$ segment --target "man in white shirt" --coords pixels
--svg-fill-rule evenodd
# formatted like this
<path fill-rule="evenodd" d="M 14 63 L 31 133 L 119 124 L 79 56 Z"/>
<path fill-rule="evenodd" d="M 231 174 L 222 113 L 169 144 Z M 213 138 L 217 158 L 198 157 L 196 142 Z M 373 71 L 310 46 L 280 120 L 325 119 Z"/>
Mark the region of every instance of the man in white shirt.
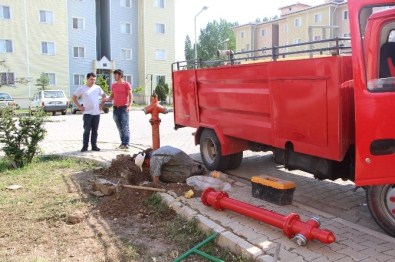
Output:
<path fill-rule="evenodd" d="M 100 151 L 100 148 L 97 147 L 98 128 L 100 120 L 100 112 L 106 100 L 106 96 L 104 92 L 101 87 L 95 84 L 96 80 L 96 73 L 87 73 L 87 81 L 86 85 L 78 87 L 74 94 L 72 98 L 74 103 L 83 114 L 84 129 L 83 138 L 83 146 L 80 152 L 84 152 L 88 150 L 89 138 L 91 133 L 91 145 L 93 151 Z M 82 97 L 82 104 L 79 105 L 78 98 Z M 100 105 L 99 99 L 100 95 L 102 98 Z"/>

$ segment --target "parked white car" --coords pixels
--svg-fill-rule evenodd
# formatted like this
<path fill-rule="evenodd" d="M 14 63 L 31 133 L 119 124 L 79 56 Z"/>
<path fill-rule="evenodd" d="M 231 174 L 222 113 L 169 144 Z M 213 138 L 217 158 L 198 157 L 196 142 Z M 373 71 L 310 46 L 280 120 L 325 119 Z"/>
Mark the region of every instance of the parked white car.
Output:
<path fill-rule="evenodd" d="M 0 95 L 0 111 L 5 108 L 10 108 L 8 109 L 14 110 L 19 108 L 19 106 L 14 100 L 8 93 L 5 93 L 1 92 Z"/>
<path fill-rule="evenodd" d="M 67 111 L 66 111 L 69 105 L 69 102 L 63 90 L 44 90 L 36 93 L 31 100 L 29 109 L 31 110 L 29 111 L 35 111 L 39 108 L 41 108 L 46 112 L 52 112 L 54 116 L 57 112 L 61 112 L 63 116 L 64 115 L 65 115 Z"/>

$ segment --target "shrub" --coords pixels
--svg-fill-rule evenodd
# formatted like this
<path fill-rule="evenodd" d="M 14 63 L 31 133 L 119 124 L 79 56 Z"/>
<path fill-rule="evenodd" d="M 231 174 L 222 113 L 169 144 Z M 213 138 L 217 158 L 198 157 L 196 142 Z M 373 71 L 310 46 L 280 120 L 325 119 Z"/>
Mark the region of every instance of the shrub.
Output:
<path fill-rule="evenodd" d="M 1 134 L 0 141 L 3 145 L 3 150 L 7 158 L 11 163 L 14 168 L 20 168 L 32 162 L 33 158 L 39 151 L 38 143 L 43 140 L 46 132 L 44 125 L 46 118 L 46 114 L 41 110 L 37 110 L 33 116 L 23 116 L 13 117 L 13 113 L 10 109 L 5 109 L 0 112 L 0 132 Z"/>
<path fill-rule="evenodd" d="M 161 77 L 159 80 L 159 82 L 155 89 L 155 92 L 158 97 L 158 100 L 161 101 L 165 101 L 170 91 L 167 82 L 166 84 L 164 78 Z"/>

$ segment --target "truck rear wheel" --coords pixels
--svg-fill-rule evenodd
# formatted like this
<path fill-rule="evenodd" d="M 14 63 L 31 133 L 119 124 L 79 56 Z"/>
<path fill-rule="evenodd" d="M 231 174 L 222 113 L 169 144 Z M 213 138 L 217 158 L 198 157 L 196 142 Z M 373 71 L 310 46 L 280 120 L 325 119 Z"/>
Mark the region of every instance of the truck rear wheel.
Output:
<path fill-rule="evenodd" d="M 221 152 L 221 145 L 214 131 L 210 129 L 204 129 L 200 137 L 200 151 L 203 162 L 207 169 L 212 170 L 225 171 L 229 166 L 230 156 L 223 156 Z"/>
<path fill-rule="evenodd" d="M 240 153 L 237 153 L 230 155 L 230 157 L 228 169 L 231 170 L 238 168 L 241 165 L 243 157 L 243 152 L 238 152 Z"/>
<path fill-rule="evenodd" d="M 373 217 L 378 225 L 389 234 L 395 237 L 395 185 L 386 184 L 388 185 L 383 185 L 371 186 L 367 187 L 366 194 L 368 207 Z"/>

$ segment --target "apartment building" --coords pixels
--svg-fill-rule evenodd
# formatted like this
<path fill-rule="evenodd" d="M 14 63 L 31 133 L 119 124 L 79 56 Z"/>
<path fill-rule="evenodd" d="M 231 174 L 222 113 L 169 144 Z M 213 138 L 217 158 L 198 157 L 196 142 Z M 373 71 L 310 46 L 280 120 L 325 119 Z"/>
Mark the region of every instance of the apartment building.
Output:
<path fill-rule="evenodd" d="M 28 100 L 38 88 L 35 84 L 36 80 L 43 71 L 51 80 L 50 85 L 57 89 L 63 89 L 70 97 L 78 86 L 84 83 L 86 74 L 93 71 L 105 76 L 110 85 L 113 79 L 112 72 L 118 68 L 124 69 L 125 75 L 124 79 L 130 83 L 134 89 L 140 86 L 148 86 L 145 90 L 145 94 L 136 97 L 139 103 L 148 102 L 151 92 L 151 75 L 153 80 L 152 85 L 154 89 L 161 76 L 171 86 L 171 71 L 170 64 L 175 60 L 174 0 L 37 0 L 33 1 L 25 0 L 0 0 L 0 61 L 5 61 L 7 67 L 0 67 L 0 79 L 3 85 L 2 92 L 8 92 L 18 100 L 22 106 L 28 106 Z M 14 80 L 21 77 L 25 77 L 31 80 L 28 84 L 18 84 Z"/>
<path fill-rule="evenodd" d="M 97 44 L 98 42 L 96 37 L 97 33 L 96 10 L 96 0 L 87 0 L 81 1 L 73 0 L 71 1 L 67 1 L 68 16 L 67 20 L 68 26 L 68 42 L 69 78 L 68 78 L 70 89 L 65 91 L 71 96 L 79 86 L 83 84 L 87 73 L 95 70 L 93 68 L 94 62 L 97 58 Z"/>
<path fill-rule="evenodd" d="M 139 0 L 139 4 L 144 7 L 139 9 L 139 46 L 144 46 L 144 49 L 139 49 L 139 79 L 139 86 L 145 86 L 145 96 L 150 96 L 154 90 L 161 77 L 171 86 L 172 82 L 171 73 L 171 63 L 174 62 L 175 56 L 175 18 L 174 13 L 175 5 L 175 0 Z"/>
<path fill-rule="evenodd" d="M 280 18 L 263 23 L 242 25 L 233 29 L 236 36 L 236 53 L 245 50 L 252 45 L 257 49 L 266 47 L 290 45 L 322 40 L 338 37 L 349 37 L 350 33 L 348 17 L 347 3 L 343 0 L 335 0 L 333 1 L 323 1 L 323 4 L 316 6 L 310 6 L 298 3 L 291 5 L 279 8 L 281 14 Z M 315 48 L 324 47 L 328 44 L 316 44 L 313 46 L 309 45 L 298 47 L 294 47 L 280 50 L 280 52 L 285 52 L 305 50 L 313 47 Z M 250 30 L 258 33 L 253 36 L 255 37 L 240 39 L 241 30 L 246 31 Z"/>
<path fill-rule="evenodd" d="M 43 73 L 47 74 L 50 80 L 50 85 L 59 89 L 68 90 L 69 83 L 68 78 L 69 67 L 67 37 L 67 0 L 61 0 L 56 1 L 48 0 L 33 1 L 21 0 L 17 1 L 11 0 L 0 0 L 0 61 L 4 61 L 5 66 L 0 66 L 0 78 L 3 84 L 7 84 L 16 87 L 2 86 L 1 91 L 10 93 L 15 97 L 23 100 L 26 105 L 28 98 L 32 96 L 36 90 L 35 81 Z M 23 77 L 32 80 L 27 84 L 16 84 L 14 80 Z"/>

